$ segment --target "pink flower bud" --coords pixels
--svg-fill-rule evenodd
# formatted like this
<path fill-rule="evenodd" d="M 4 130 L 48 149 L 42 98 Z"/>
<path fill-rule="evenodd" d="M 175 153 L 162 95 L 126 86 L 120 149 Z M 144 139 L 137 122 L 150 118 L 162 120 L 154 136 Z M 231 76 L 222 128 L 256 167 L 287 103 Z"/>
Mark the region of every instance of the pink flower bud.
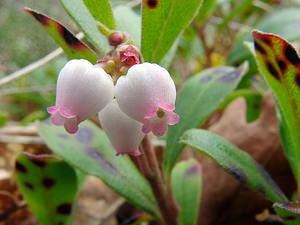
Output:
<path fill-rule="evenodd" d="M 127 114 L 130 117 L 144 124 L 142 130 L 145 133 L 152 131 L 154 135 L 161 136 L 166 133 L 169 125 L 173 125 L 179 122 L 179 116 L 174 111 L 175 107 L 176 93 L 175 85 L 168 71 L 156 64 L 144 63 L 135 65 L 129 69 L 127 75 L 119 78 L 115 88 L 115 95 L 121 110 Z"/>
<path fill-rule="evenodd" d="M 56 105 L 48 108 L 48 112 L 52 115 L 50 120 L 56 125 L 64 125 L 65 129 L 70 133 L 75 133 L 78 129 L 78 124 L 82 121 L 95 114 L 105 107 L 113 98 L 114 87 L 112 79 L 102 68 L 96 65 L 95 66 L 86 60 L 82 59 L 79 60 L 75 59 L 69 61 L 60 72 L 57 80 L 56 101 Z"/>
<path fill-rule="evenodd" d="M 124 66 L 128 67 L 129 68 L 134 65 L 140 63 L 140 54 L 137 48 L 132 45 L 123 45 L 125 46 L 121 46 L 118 50 L 120 54 L 120 60 Z"/>
<path fill-rule="evenodd" d="M 141 154 L 138 148 L 144 136 L 143 132 L 141 130 L 143 125 L 137 121 L 132 119 L 122 112 L 119 107 L 116 101 L 114 100 L 106 106 L 103 110 L 99 112 L 99 120 L 103 129 L 106 133 L 117 152 L 117 155 L 122 154 L 129 154 L 135 156 L 137 156 Z"/>
<path fill-rule="evenodd" d="M 117 46 L 123 43 L 125 38 L 125 35 L 121 32 L 114 32 L 110 34 L 108 38 L 109 42 L 110 45 L 113 46 Z"/>

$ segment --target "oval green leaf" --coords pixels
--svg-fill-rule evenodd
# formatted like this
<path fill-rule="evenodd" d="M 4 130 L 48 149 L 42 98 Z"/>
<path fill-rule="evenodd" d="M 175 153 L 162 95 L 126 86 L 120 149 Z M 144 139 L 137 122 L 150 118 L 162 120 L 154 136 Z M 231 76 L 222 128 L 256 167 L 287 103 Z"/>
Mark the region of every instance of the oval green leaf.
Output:
<path fill-rule="evenodd" d="M 185 145 L 178 143 L 180 136 L 188 129 L 195 128 L 202 124 L 219 106 L 226 98 L 237 86 L 242 77 L 247 70 L 247 64 L 244 64 L 238 68 L 228 67 L 223 67 L 208 69 L 194 76 L 187 81 L 179 92 L 176 102 L 176 111 L 180 117 L 180 122 L 176 125 L 169 128 L 167 139 L 167 145 L 164 154 L 164 159 L 163 163 L 165 175 L 168 177 L 169 174 L 176 161 L 180 155 Z"/>
<path fill-rule="evenodd" d="M 190 24 L 200 8 L 202 0 L 191 0 L 187 1 L 177 0 L 157 0 L 153 1 L 147 0 L 143 0 L 142 4 L 142 54 L 146 62 L 154 62 L 159 63 L 163 59 L 165 55 L 170 49 L 177 38 L 186 27 Z"/>
<path fill-rule="evenodd" d="M 184 133 L 181 139 L 181 142 L 190 146 L 196 150 L 200 152 L 205 154 L 214 160 L 221 166 L 230 174 L 234 177 L 240 182 L 245 185 L 252 190 L 262 193 L 267 199 L 273 202 L 283 202 L 287 201 L 287 198 L 265 170 L 257 162 L 253 160 L 249 154 L 241 150 L 228 141 L 222 137 L 218 135 L 208 131 L 200 129 L 191 129 Z"/>
<path fill-rule="evenodd" d="M 80 28 L 86 36 L 91 43 L 99 50 L 100 50 L 102 54 L 107 53 L 110 49 L 108 42 L 106 37 L 100 33 L 98 29 L 96 20 L 92 16 L 82 0 L 60 0 L 67 12 L 74 21 Z"/>
<path fill-rule="evenodd" d="M 111 144 L 104 132 L 89 121 L 82 122 L 79 130 L 75 135 L 67 134 L 63 127 L 59 127 L 44 123 L 40 123 L 38 126 L 38 131 L 40 135 L 52 151 L 75 167 L 89 175 L 93 175 L 98 177 L 106 183 L 110 187 L 134 205 L 155 216 L 159 215 L 155 199 L 151 189 L 148 183 L 127 156 L 121 156 L 117 157 Z"/>
<path fill-rule="evenodd" d="M 171 179 L 172 189 L 175 199 L 179 206 L 179 219 L 180 225 L 196 225 L 197 223 L 198 216 L 200 204 L 201 191 L 202 187 L 201 180 L 201 168 L 198 162 L 193 159 L 189 159 L 191 160 L 184 161 L 177 163 L 172 171 Z"/>

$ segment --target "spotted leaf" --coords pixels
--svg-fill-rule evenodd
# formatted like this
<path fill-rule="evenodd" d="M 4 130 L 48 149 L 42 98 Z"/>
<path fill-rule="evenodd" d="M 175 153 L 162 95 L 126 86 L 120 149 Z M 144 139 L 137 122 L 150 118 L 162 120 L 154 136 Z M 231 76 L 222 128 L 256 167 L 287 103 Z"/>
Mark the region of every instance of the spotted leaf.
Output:
<path fill-rule="evenodd" d="M 48 155 L 32 155 L 27 153 L 25 154 L 21 154 L 17 156 L 15 167 L 16 171 L 16 180 L 19 188 L 26 202 L 29 206 L 31 210 L 41 225 L 70 225 L 72 221 L 73 203 L 77 193 L 78 185 L 78 181 L 75 170 L 63 161 Z"/>
<path fill-rule="evenodd" d="M 177 38 L 180 34 L 190 23 L 194 17 L 197 13 L 201 5 L 202 0 L 191 0 L 187 1 L 177 0 L 143 0 L 142 4 L 142 53 L 145 61 L 149 62 L 153 62 L 160 63 L 160 62 L 171 47 Z"/>
<path fill-rule="evenodd" d="M 273 207 L 278 215 L 283 219 L 283 223 L 286 225 L 296 225 L 300 224 L 300 203 L 298 202 L 288 202 L 284 203 L 275 203 L 273 206 Z"/>
<path fill-rule="evenodd" d="M 76 37 L 65 27 L 62 24 L 55 20 L 43 14 L 33 10 L 29 8 L 25 8 L 25 11 L 35 18 L 45 29 L 56 42 L 64 51 L 67 57 L 73 59 L 73 58 L 80 59 L 78 58 L 86 59 L 93 63 L 95 63 L 97 59 L 97 57 L 96 53 L 92 50 L 84 43 Z"/>
<path fill-rule="evenodd" d="M 177 163 L 172 171 L 171 181 L 172 188 L 176 201 L 179 206 L 179 220 L 181 225 L 196 225 L 198 217 L 200 202 L 202 184 L 201 183 L 201 168 L 198 162 L 193 159 L 188 160 Z"/>
<path fill-rule="evenodd" d="M 278 36 L 273 34 L 263 33 L 255 30 L 252 34 L 253 35 L 257 64 L 261 73 L 264 77 L 271 89 L 276 99 L 279 110 L 280 122 L 280 129 L 282 141 L 293 172 L 299 184 L 300 184 L 300 59 L 294 47 L 285 40 Z"/>
<path fill-rule="evenodd" d="M 262 193 L 266 198 L 273 202 L 285 202 L 287 199 L 283 193 L 265 170 L 257 163 L 253 160 L 249 154 L 239 149 L 228 141 L 220 136 L 211 132 L 205 130 L 199 129 L 192 129 L 185 132 L 181 139 L 181 142 L 190 146 L 196 150 L 200 152 L 205 154 L 214 160 L 221 166 L 230 174 L 240 182 L 248 187 L 252 190 Z"/>
<path fill-rule="evenodd" d="M 75 167 L 89 175 L 97 176 L 115 191 L 124 197 L 135 206 L 144 210 L 155 216 L 159 215 L 157 208 L 156 202 L 150 187 L 147 182 L 127 156 L 116 156 L 113 148 L 109 140 L 103 131 L 87 120 L 80 125 L 78 132 L 74 135 L 65 133 L 64 128 L 51 125 L 47 123 L 40 123 L 38 126 L 39 133 L 51 150 Z"/>

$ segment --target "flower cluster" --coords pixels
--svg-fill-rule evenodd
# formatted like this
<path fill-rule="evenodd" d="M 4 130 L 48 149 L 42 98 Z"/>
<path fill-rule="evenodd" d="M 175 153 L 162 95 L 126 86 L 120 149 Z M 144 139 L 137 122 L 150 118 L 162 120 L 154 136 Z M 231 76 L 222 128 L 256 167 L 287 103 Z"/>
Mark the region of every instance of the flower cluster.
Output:
<path fill-rule="evenodd" d="M 51 121 L 56 125 L 64 125 L 65 129 L 70 133 L 77 132 L 79 123 L 94 115 L 99 112 L 99 118 L 102 128 L 107 134 L 118 154 L 130 154 L 135 156 L 140 154 L 138 148 L 145 134 L 151 132 L 157 136 L 162 136 L 167 132 L 168 126 L 178 123 L 179 119 L 178 115 L 174 112 L 176 96 L 176 89 L 173 81 L 167 70 L 156 64 L 146 63 L 131 65 L 126 75 L 119 77 L 115 86 L 112 77 L 102 69 L 98 64 L 94 65 L 83 59 L 79 60 L 75 59 L 69 61 L 63 68 L 59 74 L 57 84 L 57 93 L 55 106 L 49 107 L 48 111 L 51 115 Z"/>

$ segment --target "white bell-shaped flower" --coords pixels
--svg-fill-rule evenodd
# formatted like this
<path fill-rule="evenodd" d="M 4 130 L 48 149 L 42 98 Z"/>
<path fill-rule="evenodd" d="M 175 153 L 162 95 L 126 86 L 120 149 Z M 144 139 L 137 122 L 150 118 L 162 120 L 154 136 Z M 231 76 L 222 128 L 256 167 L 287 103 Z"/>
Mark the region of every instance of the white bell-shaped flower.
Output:
<path fill-rule="evenodd" d="M 70 133 L 75 133 L 78 129 L 78 124 L 82 121 L 97 113 L 105 107 L 112 100 L 114 93 L 114 87 L 112 78 L 100 67 L 96 65 L 92 65 L 89 61 L 82 59 L 75 59 L 69 61 L 62 69 L 59 74 L 57 82 L 56 98 L 56 102 L 55 106 L 49 107 L 48 111 L 51 115 L 51 121 L 56 125 L 64 125 L 65 129 Z"/>
<path fill-rule="evenodd" d="M 145 134 L 141 130 L 143 125 L 139 122 L 129 117 L 124 113 L 120 109 L 117 102 L 114 100 L 106 106 L 103 110 L 99 112 L 99 120 L 102 127 L 108 136 L 117 153 L 117 155 L 122 154 L 129 154 L 135 156 L 137 156 L 141 154 L 138 148 Z"/>
<path fill-rule="evenodd" d="M 154 135 L 161 136 L 166 133 L 169 125 L 173 125 L 179 122 L 179 116 L 174 111 L 175 107 L 176 93 L 175 85 L 170 75 L 167 70 L 156 64 L 145 63 L 141 64 L 136 64 L 129 69 L 126 76 L 123 76 L 118 79 L 115 89 L 115 95 L 121 110 L 127 114 L 130 117 L 144 124 L 142 130 L 145 133 L 152 131 Z"/>

